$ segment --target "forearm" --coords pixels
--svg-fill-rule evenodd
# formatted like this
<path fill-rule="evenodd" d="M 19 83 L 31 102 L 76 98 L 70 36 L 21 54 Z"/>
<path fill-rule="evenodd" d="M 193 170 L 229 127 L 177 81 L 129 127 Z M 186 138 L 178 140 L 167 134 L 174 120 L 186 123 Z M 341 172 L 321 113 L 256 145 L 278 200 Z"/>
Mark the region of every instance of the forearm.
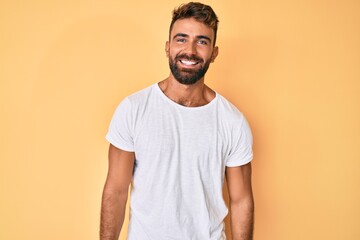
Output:
<path fill-rule="evenodd" d="M 230 215 L 231 223 L 232 239 L 235 240 L 252 240 L 253 238 L 254 215 L 254 203 L 252 198 L 247 198 L 249 199 L 243 199 L 241 202 L 237 203 L 232 203 L 230 207 Z"/>
<path fill-rule="evenodd" d="M 100 240 L 117 240 L 119 236 L 123 223 L 125 215 L 125 211 L 127 198 L 127 193 L 120 194 L 105 190 L 104 189 L 102 200 L 101 216 L 100 231 Z"/>

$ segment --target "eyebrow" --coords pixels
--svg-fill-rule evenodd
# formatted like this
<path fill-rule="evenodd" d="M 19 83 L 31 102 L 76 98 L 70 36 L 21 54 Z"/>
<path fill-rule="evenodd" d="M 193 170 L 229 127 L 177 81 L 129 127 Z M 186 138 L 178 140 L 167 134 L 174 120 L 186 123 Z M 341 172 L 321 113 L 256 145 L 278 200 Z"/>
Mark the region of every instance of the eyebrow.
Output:
<path fill-rule="evenodd" d="M 195 37 L 198 39 L 205 39 L 209 41 L 210 43 L 211 41 L 211 40 L 208 36 L 204 35 L 199 35 Z M 178 34 L 174 35 L 173 39 L 177 38 L 178 37 L 189 37 L 189 36 L 188 34 L 180 33 L 176 33 Z"/>

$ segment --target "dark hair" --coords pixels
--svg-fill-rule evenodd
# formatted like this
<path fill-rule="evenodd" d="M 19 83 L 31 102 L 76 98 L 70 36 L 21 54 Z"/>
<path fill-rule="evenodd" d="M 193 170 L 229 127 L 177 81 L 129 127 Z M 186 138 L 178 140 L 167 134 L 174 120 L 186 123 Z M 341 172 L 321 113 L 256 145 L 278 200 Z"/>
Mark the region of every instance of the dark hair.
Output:
<path fill-rule="evenodd" d="M 180 19 L 190 18 L 194 18 L 198 21 L 203 23 L 214 30 L 214 45 L 215 45 L 217 33 L 218 23 L 219 21 L 215 13 L 211 7 L 207 5 L 197 2 L 188 2 L 190 3 L 183 4 L 173 10 L 173 14 L 171 24 L 170 23 L 169 35 L 170 37 L 171 31 L 175 22 Z"/>

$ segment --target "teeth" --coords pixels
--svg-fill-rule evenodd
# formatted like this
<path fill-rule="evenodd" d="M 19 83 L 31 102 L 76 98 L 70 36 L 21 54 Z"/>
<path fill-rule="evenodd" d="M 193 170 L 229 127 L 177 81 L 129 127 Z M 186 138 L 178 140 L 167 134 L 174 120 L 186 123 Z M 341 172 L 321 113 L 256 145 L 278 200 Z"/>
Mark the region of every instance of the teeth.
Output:
<path fill-rule="evenodd" d="M 182 63 L 186 65 L 193 65 L 197 64 L 197 62 L 184 60 L 181 60 Z"/>

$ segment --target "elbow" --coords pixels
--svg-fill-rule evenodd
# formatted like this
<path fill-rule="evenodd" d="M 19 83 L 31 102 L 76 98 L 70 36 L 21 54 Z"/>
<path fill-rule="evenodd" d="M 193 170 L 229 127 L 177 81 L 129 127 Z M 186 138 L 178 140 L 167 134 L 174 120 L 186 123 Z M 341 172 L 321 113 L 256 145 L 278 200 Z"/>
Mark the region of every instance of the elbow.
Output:
<path fill-rule="evenodd" d="M 129 188 L 127 187 L 118 187 L 111 184 L 108 184 L 106 183 L 103 190 L 103 198 L 113 198 L 122 199 L 126 199 L 128 198 L 128 194 Z"/>
<path fill-rule="evenodd" d="M 250 213 L 251 215 L 254 211 L 255 206 L 253 197 L 251 196 L 252 195 L 248 196 L 233 200 L 231 200 L 230 205 L 231 209 L 237 209 Z"/>

